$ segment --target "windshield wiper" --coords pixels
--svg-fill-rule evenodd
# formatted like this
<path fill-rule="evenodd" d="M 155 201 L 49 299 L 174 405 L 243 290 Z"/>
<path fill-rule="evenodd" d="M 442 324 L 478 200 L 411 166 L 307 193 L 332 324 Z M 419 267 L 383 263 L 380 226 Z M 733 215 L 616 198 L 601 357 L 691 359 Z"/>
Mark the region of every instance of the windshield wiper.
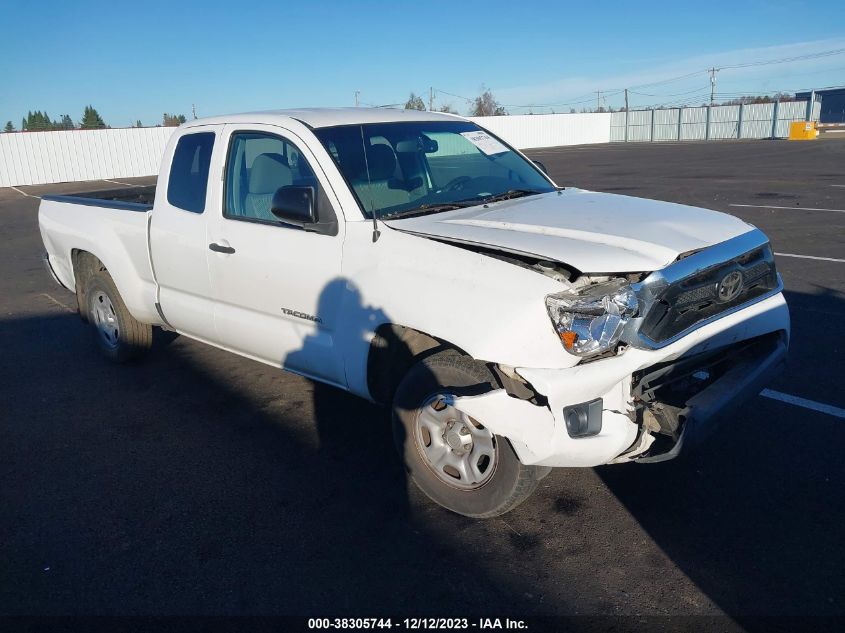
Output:
<path fill-rule="evenodd" d="M 479 202 L 463 203 L 450 202 L 452 203 L 430 204 L 425 204 L 410 210 L 400 211 L 381 216 L 381 220 L 389 220 L 424 215 L 436 213 L 458 209 L 476 205 Z"/>
<path fill-rule="evenodd" d="M 480 198 L 481 202 L 486 203 L 512 199 L 539 194 L 544 192 L 526 189 L 512 189 L 502 193 Z"/>
<path fill-rule="evenodd" d="M 546 192 L 526 189 L 512 189 L 502 193 L 452 202 L 436 204 L 424 204 L 413 209 L 399 211 L 380 217 L 383 220 L 388 220 L 411 217 L 442 212 L 474 206 L 487 203 L 539 194 Z"/>

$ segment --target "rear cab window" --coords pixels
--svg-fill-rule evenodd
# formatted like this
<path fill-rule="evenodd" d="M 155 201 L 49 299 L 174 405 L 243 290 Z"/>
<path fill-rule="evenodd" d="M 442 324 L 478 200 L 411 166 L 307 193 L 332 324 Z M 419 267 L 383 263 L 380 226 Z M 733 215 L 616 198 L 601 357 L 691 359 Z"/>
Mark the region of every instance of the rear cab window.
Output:
<path fill-rule="evenodd" d="M 201 132 L 182 135 L 178 142 L 173 157 L 168 181 L 167 200 L 173 206 L 189 212 L 202 213 L 205 208 L 206 193 L 208 181 L 208 177 L 215 134 L 211 132 Z"/>

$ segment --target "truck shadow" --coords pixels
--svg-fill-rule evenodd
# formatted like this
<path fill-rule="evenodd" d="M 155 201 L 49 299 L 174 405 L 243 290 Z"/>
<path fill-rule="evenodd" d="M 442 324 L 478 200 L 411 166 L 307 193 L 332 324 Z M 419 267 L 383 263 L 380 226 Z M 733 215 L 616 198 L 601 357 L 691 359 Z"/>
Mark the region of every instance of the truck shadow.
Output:
<path fill-rule="evenodd" d="M 488 614 L 506 604 L 507 613 L 525 613 L 527 584 L 492 565 L 483 532 L 467 532 L 474 522 L 439 510 L 408 491 L 387 424 L 386 411 L 347 394 L 181 338 L 137 364 L 115 367 L 99 357 L 78 317 L 55 310 L 55 314 L 0 320 L 2 415 L 0 451 L 0 534 L 0 614 L 150 614 L 371 616 Z"/>

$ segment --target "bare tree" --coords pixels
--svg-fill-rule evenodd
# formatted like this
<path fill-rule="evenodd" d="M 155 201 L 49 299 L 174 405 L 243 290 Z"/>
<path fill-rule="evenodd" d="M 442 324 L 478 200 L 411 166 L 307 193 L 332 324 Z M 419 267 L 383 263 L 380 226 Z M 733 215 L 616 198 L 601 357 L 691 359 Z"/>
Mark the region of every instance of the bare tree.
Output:
<path fill-rule="evenodd" d="M 483 88 L 482 92 L 474 101 L 471 107 L 470 116 L 495 116 L 506 115 L 507 113 L 504 107 L 498 103 L 489 89 Z"/>
<path fill-rule="evenodd" d="M 753 95 L 741 96 L 722 103 L 721 105 L 761 104 L 778 102 L 796 101 L 795 96 L 789 93 L 777 92 L 773 96 L 765 95 Z"/>
<path fill-rule="evenodd" d="M 422 98 L 418 96 L 413 92 L 411 92 L 409 98 L 404 107 L 404 109 L 409 110 L 417 110 L 422 111 L 426 110 L 425 104 Z"/>
<path fill-rule="evenodd" d="M 458 114 L 458 112 L 454 109 L 453 108 L 451 104 L 442 104 L 438 109 L 439 112 Z"/>

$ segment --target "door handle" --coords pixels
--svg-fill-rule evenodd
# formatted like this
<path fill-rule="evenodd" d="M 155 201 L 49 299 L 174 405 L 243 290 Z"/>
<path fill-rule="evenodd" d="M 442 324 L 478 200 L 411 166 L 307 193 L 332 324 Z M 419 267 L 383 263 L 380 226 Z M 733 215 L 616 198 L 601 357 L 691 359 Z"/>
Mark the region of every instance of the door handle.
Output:
<path fill-rule="evenodd" d="M 231 254 L 235 253 L 235 249 L 233 247 L 221 245 L 216 243 L 209 244 L 209 249 L 212 251 L 225 254 Z"/>

